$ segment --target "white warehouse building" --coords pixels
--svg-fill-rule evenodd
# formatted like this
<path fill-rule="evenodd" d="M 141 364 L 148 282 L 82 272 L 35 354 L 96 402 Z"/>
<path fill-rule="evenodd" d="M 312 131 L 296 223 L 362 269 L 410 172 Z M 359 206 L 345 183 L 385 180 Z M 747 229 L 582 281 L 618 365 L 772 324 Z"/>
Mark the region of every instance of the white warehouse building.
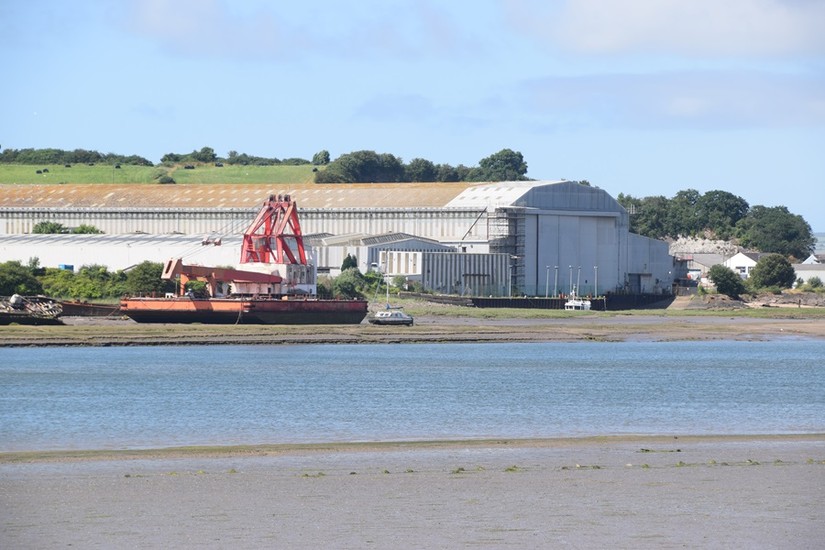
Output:
<path fill-rule="evenodd" d="M 311 238 L 319 270 L 334 273 L 344 252 L 340 247 L 353 246 L 353 236 L 358 236 L 359 264 L 363 271 L 380 262 L 388 276 L 399 274 L 424 281 L 441 281 L 438 286 L 454 290 L 507 288 L 507 292 L 541 297 L 550 291 L 567 293 L 576 285 L 580 294 L 602 294 L 606 292 L 669 293 L 671 283 L 677 276 L 667 243 L 629 233 L 629 215 L 615 199 L 601 189 L 567 181 L 523 181 L 492 183 L 301 184 L 270 185 L 238 184 L 26 185 L 0 185 L 0 260 L 40 258 L 42 266 L 53 267 L 44 258 L 62 258 L 61 264 L 85 264 L 73 258 L 72 247 L 82 245 L 87 253 L 95 239 L 108 246 L 95 263 L 107 265 L 107 261 L 126 254 L 129 265 L 147 259 L 161 262 L 194 242 L 222 240 L 221 252 L 200 253 L 204 256 L 234 257 L 232 242 L 251 222 L 261 203 L 271 194 L 290 195 L 298 204 L 302 233 Z M 76 246 L 69 237 L 25 236 L 40 221 L 54 221 L 71 228 L 83 224 L 95 226 L 107 234 L 99 236 L 75 235 Z M 495 254 L 497 259 L 489 262 L 462 260 L 461 254 Z M 394 241 L 409 259 L 401 263 L 393 253 Z M 51 242 L 60 254 L 47 252 Z M 422 254 L 429 254 L 430 261 L 416 259 Z M 165 237 L 170 246 L 160 251 Z M 119 255 L 112 246 L 123 247 Z M 156 257 L 168 249 L 170 255 Z"/>

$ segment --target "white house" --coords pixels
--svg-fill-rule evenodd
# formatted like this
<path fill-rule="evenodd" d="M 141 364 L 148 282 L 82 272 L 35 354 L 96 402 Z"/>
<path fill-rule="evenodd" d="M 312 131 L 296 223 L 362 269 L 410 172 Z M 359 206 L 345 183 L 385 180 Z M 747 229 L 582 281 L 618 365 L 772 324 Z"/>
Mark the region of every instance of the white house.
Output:
<path fill-rule="evenodd" d="M 794 264 L 793 267 L 794 268 L 797 280 L 802 279 L 803 283 L 808 283 L 813 278 L 818 278 L 821 282 L 825 282 L 825 264 Z"/>
<path fill-rule="evenodd" d="M 752 252 L 740 252 L 727 260 L 722 264 L 736 273 L 743 279 L 747 279 L 749 276 L 752 269 L 757 263 L 760 258 L 766 254 L 761 253 Z"/>
<path fill-rule="evenodd" d="M 802 265 L 821 264 L 825 264 L 825 254 L 819 254 L 813 253 L 801 263 Z"/>

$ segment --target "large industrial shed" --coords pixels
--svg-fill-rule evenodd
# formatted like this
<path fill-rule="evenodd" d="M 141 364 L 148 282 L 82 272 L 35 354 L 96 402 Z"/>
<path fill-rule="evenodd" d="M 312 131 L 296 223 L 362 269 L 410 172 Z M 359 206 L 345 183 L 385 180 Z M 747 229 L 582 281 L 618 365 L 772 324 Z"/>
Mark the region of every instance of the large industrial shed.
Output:
<path fill-rule="evenodd" d="M 353 234 L 379 236 L 394 233 L 421 240 L 392 250 L 389 243 L 363 241 L 360 245 L 388 256 L 392 251 L 407 252 L 409 258 L 447 246 L 456 252 L 420 264 L 420 273 L 373 256 L 358 259 L 366 267 L 384 262 L 387 275 L 403 274 L 447 288 L 487 290 L 491 293 L 538 296 L 570 292 L 576 286 L 580 294 L 669 292 L 671 282 L 677 275 L 666 243 L 629 233 L 629 214 L 606 191 L 574 182 L 529 181 L 492 183 L 307 184 L 281 185 L 226 184 L 168 185 L 145 184 L 123 185 L 36 185 L 0 187 L 0 247 L 5 234 L 28 233 L 38 221 L 54 221 L 73 228 L 85 223 L 128 239 L 127 234 L 179 234 L 224 239 L 242 233 L 269 194 L 291 195 L 298 203 L 303 234 L 326 235 L 330 242 L 315 241 L 316 253 L 320 270 L 340 268 L 337 255 L 323 250 L 323 246 L 342 247 L 333 236 L 346 240 Z M 460 254 L 496 254 L 495 261 L 471 261 Z M 31 255 L 38 255 L 35 247 L 30 248 Z"/>

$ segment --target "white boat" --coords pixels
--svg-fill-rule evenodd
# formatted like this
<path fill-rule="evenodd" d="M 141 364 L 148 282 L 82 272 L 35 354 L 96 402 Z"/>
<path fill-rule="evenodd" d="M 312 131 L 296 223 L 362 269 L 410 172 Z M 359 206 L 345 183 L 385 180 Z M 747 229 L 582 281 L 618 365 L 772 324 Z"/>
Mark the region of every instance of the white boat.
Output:
<path fill-rule="evenodd" d="M 414 321 L 413 317 L 402 311 L 400 306 L 396 307 L 391 306 L 389 302 L 389 284 L 386 284 L 386 309 L 377 311 L 368 321 L 370 324 L 381 325 L 393 325 L 412 326 Z"/>
<path fill-rule="evenodd" d="M 384 310 L 378 311 L 368 320 L 370 324 L 380 325 L 401 325 L 412 326 L 414 321 L 413 317 L 398 309 L 388 309 Z"/>
<path fill-rule="evenodd" d="M 565 303 L 565 310 L 570 311 L 589 311 L 591 308 L 591 301 L 589 300 L 583 299 L 577 296 L 575 288 L 571 294 L 568 299 Z"/>

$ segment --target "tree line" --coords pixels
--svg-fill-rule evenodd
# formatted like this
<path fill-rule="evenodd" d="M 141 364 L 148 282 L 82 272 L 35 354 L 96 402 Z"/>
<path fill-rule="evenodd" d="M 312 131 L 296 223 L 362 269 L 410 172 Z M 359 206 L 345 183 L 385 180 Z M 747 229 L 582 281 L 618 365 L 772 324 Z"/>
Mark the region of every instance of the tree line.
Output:
<path fill-rule="evenodd" d="M 213 148 L 209 147 L 203 147 L 199 150 L 194 150 L 190 153 L 166 153 L 161 159 L 161 164 L 167 165 L 174 164 L 191 162 L 196 163 L 218 163 L 232 165 L 241 165 L 245 166 L 250 165 L 262 166 L 285 165 L 306 165 L 311 164 L 309 160 L 295 157 L 282 159 L 275 157 L 265 157 L 250 155 L 231 150 L 226 157 L 221 157 L 216 154 Z"/>
<path fill-rule="evenodd" d="M 480 160 L 477 166 L 469 167 L 463 165 L 437 164 L 424 158 L 416 158 L 407 163 L 395 155 L 367 150 L 345 153 L 332 161 L 328 150 L 322 150 L 313 155 L 312 160 L 296 157 L 284 158 L 255 156 L 231 150 L 226 157 L 219 156 L 212 147 L 204 147 L 187 153 L 168 152 L 162 156 L 160 164 L 166 166 L 184 163 L 272 166 L 277 165 L 315 165 L 315 183 L 360 183 L 494 181 L 526 180 L 527 165 L 521 153 L 510 149 L 504 149 Z M 24 164 L 69 164 L 76 163 L 93 164 L 97 163 L 154 166 L 149 160 L 135 155 L 129 156 L 78 149 L 71 151 L 56 149 L 4 149 L 0 155 L 0 162 Z"/>
<path fill-rule="evenodd" d="M 23 149 L 7 149 L 0 151 L 0 163 L 11 163 L 36 165 L 51 164 L 95 164 L 100 163 L 110 165 L 119 164 L 145 166 L 154 166 L 152 162 L 142 157 L 135 155 L 123 155 L 112 153 L 103 154 L 97 151 L 81 149 L 70 151 L 50 148 L 40 149 L 27 148 Z"/>
<path fill-rule="evenodd" d="M 145 261 L 127 270 L 109 271 L 106 266 L 95 264 L 81 266 L 77 271 L 55 268 L 41 268 L 37 258 L 32 258 L 25 264 L 16 260 L 0 263 L 0 296 L 23 295 L 45 295 L 59 299 L 90 300 L 115 300 L 127 295 L 162 295 L 176 290 L 176 281 L 162 279 L 163 263 Z M 386 288 L 382 275 L 374 270 L 362 275 L 356 264 L 345 262 L 345 268 L 337 278 L 323 277 L 318 279 L 317 289 L 318 295 L 323 298 L 367 298 Z M 206 284 L 201 281 L 189 281 L 186 289 L 205 296 Z M 391 290 L 395 292 L 409 285 L 405 277 L 395 277 Z M 420 283 L 415 283 L 415 290 L 422 291 Z M 347 261 L 355 262 L 355 257 L 348 257 Z"/>
<path fill-rule="evenodd" d="M 405 164 L 400 157 L 387 153 L 380 153 L 370 150 L 364 150 L 343 154 L 331 162 L 328 150 L 322 150 L 313 155 L 312 160 L 294 158 L 261 157 L 230 151 L 226 157 L 219 157 L 211 147 L 204 147 L 186 154 L 166 153 L 160 161 L 165 165 L 190 162 L 197 163 L 218 163 L 232 165 L 256 165 L 260 166 L 283 165 L 312 165 L 326 169 L 315 169 L 314 183 L 371 183 L 420 182 L 499 181 L 526 180 L 527 165 L 521 153 L 510 149 L 504 149 L 480 160 L 478 166 L 472 167 L 461 165 L 437 164 L 424 158 L 416 158 Z"/>
<path fill-rule="evenodd" d="M 391 154 L 365 150 L 344 154 L 328 164 L 324 171 L 318 171 L 315 176 L 315 183 L 438 182 L 481 181 L 505 181 L 526 180 L 527 165 L 521 153 L 510 149 L 502 150 L 480 160 L 477 167 L 467 167 L 463 165 L 436 164 L 426 159 L 420 158 L 413 159 L 408 163 L 404 163 L 402 159 Z"/>
<path fill-rule="evenodd" d="M 716 190 L 702 194 L 693 189 L 680 191 L 670 199 L 663 196 L 653 196 L 638 198 L 620 193 L 616 199 L 630 214 L 630 226 L 631 232 L 657 239 L 674 239 L 680 237 L 707 237 L 733 241 L 743 247 L 802 260 L 814 251 L 815 241 L 811 227 L 801 216 L 793 214 L 784 206 L 768 207 L 759 205 L 751 207 L 746 200 L 729 192 Z"/>
<path fill-rule="evenodd" d="M 125 295 L 144 295 L 154 293 L 158 295 L 174 291 L 175 281 L 161 279 L 163 264 L 156 262 L 145 261 L 128 270 L 109 271 L 106 266 L 94 264 L 81 266 L 77 272 L 65 269 L 40 267 L 38 258 L 32 258 L 26 265 L 16 260 L 0 263 L 0 296 L 21 295 L 47 295 L 55 298 L 68 299 L 117 299 Z"/>

